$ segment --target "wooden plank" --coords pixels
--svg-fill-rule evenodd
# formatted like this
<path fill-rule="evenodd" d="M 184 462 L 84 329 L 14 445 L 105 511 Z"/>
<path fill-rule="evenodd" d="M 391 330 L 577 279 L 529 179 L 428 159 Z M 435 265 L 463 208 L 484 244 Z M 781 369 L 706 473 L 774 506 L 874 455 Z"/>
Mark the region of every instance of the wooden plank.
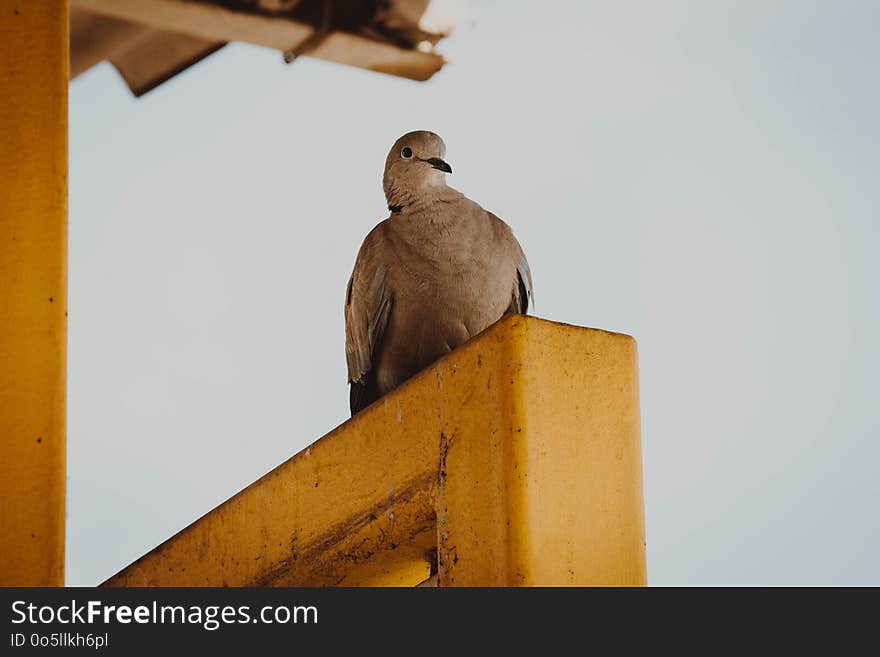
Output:
<path fill-rule="evenodd" d="M 212 4 L 182 0 L 71 0 L 74 8 L 100 15 L 149 26 L 160 30 L 184 34 L 215 42 L 242 41 L 286 52 L 303 43 L 317 31 L 310 26 L 282 16 L 270 16 L 233 10 Z M 333 32 L 308 52 L 308 56 L 420 81 L 428 79 L 444 65 L 443 57 L 434 53 L 400 48 L 394 45 L 343 32 Z"/>

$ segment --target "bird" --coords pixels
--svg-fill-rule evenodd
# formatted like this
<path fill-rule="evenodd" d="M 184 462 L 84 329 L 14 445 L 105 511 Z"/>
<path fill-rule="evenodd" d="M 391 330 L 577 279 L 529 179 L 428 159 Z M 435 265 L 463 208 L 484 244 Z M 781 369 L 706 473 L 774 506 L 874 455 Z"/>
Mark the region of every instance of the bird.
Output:
<path fill-rule="evenodd" d="M 421 130 L 408 133 L 396 140 L 386 158 L 382 183 L 390 215 L 369 232 L 358 251 L 345 294 L 345 349 L 349 386 L 349 403 L 352 416 L 432 363 L 509 314 L 527 314 L 533 301 L 532 276 L 525 253 L 507 223 L 446 183 L 446 175 L 453 172 L 446 160 L 446 144 L 437 133 Z"/>

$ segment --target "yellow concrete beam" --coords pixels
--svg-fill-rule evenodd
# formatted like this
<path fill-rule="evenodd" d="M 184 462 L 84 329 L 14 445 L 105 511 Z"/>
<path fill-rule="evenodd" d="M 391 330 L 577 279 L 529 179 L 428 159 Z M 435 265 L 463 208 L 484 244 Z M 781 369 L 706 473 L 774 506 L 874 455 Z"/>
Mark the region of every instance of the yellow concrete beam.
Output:
<path fill-rule="evenodd" d="M 439 585 L 638 585 L 646 583 L 635 341 L 628 336 L 552 323 L 515 315 L 506 319 L 421 373 L 104 583 L 115 586 L 170 585 L 331 585 L 419 584 L 437 567 Z"/>
<path fill-rule="evenodd" d="M 0 585 L 63 585 L 64 571 L 65 471 L 65 414 L 67 218 L 67 139 L 68 17 L 66 0 L 40 1 L 0 0 L 0 519 Z"/>
<path fill-rule="evenodd" d="M 335 429 L 104 583 L 111 586 L 222 586 L 391 584 L 401 582 L 401 571 L 414 573 L 404 584 L 415 584 L 427 577 L 428 556 L 436 545 L 435 494 L 439 443 L 437 433 L 428 429 L 439 425 L 435 386 L 425 385 L 424 377 L 395 397 L 375 406 Z"/>
<path fill-rule="evenodd" d="M 439 586 L 606 585 L 644 585 L 646 578 L 636 344 L 629 336 L 528 319 L 515 319 L 476 344 L 437 364 L 441 395 L 441 460 L 438 514 Z"/>

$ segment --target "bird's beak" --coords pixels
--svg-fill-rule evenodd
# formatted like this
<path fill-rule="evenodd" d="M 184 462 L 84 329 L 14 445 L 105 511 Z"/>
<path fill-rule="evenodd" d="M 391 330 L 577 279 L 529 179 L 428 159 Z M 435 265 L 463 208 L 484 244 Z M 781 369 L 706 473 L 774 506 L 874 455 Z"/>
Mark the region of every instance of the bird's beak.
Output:
<path fill-rule="evenodd" d="M 424 161 L 431 164 L 433 168 L 440 170 L 447 173 L 452 173 L 452 169 L 450 165 L 441 158 L 430 158 Z"/>

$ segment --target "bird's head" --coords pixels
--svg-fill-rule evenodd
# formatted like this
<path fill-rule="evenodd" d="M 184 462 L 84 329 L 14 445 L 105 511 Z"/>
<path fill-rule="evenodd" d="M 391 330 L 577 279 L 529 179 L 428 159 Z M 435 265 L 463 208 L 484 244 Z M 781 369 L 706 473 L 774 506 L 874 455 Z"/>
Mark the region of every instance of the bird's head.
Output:
<path fill-rule="evenodd" d="M 445 174 L 453 171 L 444 159 L 447 148 L 439 135 L 429 131 L 415 131 L 406 134 L 399 138 L 392 147 L 386 159 L 383 180 L 383 188 L 390 209 L 403 207 L 437 189 L 446 187 Z"/>

